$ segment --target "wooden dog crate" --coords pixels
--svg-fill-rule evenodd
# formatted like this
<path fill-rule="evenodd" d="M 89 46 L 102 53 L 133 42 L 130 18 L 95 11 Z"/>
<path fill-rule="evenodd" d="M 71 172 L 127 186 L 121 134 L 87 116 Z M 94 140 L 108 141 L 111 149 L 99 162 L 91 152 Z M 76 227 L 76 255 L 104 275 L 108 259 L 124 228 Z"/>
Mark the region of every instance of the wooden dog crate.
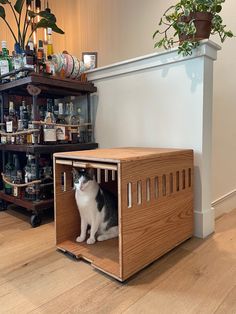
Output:
<path fill-rule="evenodd" d="M 56 242 L 57 248 L 74 256 L 89 261 L 91 265 L 121 281 L 123 281 L 152 262 L 165 253 L 192 236 L 193 232 L 193 150 L 144 148 L 116 148 L 112 149 L 100 149 L 88 151 L 57 153 L 54 156 L 55 206 Z M 75 242 L 76 237 L 80 234 L 80 216 L 76 205 L 73 185 L 72 168 L 94 167 L 98 183 L 103 187 L 110 190 L 118 195 L 119 237 L 90 245 Z"/>

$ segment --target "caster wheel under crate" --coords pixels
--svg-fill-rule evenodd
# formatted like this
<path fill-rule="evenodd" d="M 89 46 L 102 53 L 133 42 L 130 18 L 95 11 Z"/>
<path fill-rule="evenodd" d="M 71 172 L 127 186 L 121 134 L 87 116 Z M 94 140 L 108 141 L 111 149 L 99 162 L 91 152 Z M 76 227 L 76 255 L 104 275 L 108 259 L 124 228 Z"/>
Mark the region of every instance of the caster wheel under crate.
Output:
<path fill-rule="evenodd" d="M 37 214 L 33 214 L 31 217 L 30 222 L 32 227 L 35 228 L 39 226 L 40 226 L 42 221 L 40 216 Z"/>

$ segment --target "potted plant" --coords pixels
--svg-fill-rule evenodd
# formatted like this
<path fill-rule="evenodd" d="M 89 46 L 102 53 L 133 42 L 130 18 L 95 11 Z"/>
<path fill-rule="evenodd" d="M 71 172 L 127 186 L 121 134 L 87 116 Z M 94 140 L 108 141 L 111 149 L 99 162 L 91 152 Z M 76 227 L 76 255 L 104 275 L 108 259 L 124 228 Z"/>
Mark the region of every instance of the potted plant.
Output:
<path fill-rule="evenodd" d="M 227 30 L 219 13 L 221 12 L 222 4 L 226 0 L 182 0 L 166 9 L 159 23 L 160 28 L 157 29 L 153 35 L 153 40 L 159 35 L 163 36 L 156 41 L 155 46 L 159 48 L 163 47 L 166 49 L 172 48 L 177 43 L 179 43 L 178 52 L 184 55 L 184 56 L 192 54 L 192 49 L 198 47 L 200 40 L 208 38 L 211 35 L 218 34 L 222 43 L 224 42 L 227 37 L 232 37 L 234 36 L 231 30 Z"/>
<path fill-rule="evenodd" d="M 2 18 L 6 24 L 12 35 L 14 39 L 16 45 L 18 45 L 23 52 L 27 43 L 29 39 L 36 30 L 40 28 L 51 28 L 55 32 L 60 34 L 64 34 L 63 30 L 60 29 L 56 24 L 56 17 L 51 12 L 49 7 L 42 11 L 35 12 L 30 10 L 31 4 L 34 0 L 16 0 L 14 6 L 11 1 L 7 0 L 0 0 L 0 18 Z M 12 23 L 12 19 L 7 20 L 7 18 L 4 6 L 8 5 L 13 14 L 14 20 L 16 24 L 18 32 L 14 33 L 13 28 L 11 24 Z M 37 16 L 41 17 L 36 23 L 35 21 Z"/>

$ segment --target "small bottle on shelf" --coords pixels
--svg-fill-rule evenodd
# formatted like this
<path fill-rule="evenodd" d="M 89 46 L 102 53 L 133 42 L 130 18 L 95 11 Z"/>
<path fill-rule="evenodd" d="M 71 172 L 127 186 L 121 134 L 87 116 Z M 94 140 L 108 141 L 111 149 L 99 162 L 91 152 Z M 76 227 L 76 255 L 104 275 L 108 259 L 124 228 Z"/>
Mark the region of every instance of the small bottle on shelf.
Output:
<path fill-rule="evenodd" d="M 58 117 L 56 121 L 57 127 L 56 126 L 56 131 L 57 139 L 58 143 L 68 143 L 69 136 L 68 132 L 68 128 L 65 126 L 66 122 L 64 114 L 64 104 L 62 103 L 58 103 Z"/>
<path fill-rule="evenodd" d="M 5 172 L 4 174 L 7 180 L 10 182 L 12 181 L 12 172 L 14 169 L 14 167 L 12 159 L 12 154 L 9 152 L 8 151 L 7 158 L 7 162 L 5 166 Z M 5 193 L 9 195 L 13 194 L 12 193 L 12 186 L 9 184 L 5 183 L 4 185 Z"/>
<path fill-rule="evenodd" d="M 45 57 L 44 52 L 43 41 L 41 40 L 38 41 L 37 58 L 37 72 L 40 73 L 45 72 Z"/>
<path fill-rule="evenodd" d="M 13 69 L 17 71 L 24 67 L 24 54 L 21 48 L 19 43 L 15 43 L 14 48 L 14 50 L 12 56 L 12 61 Z M 15 79 L 19 79 L 25 76 L 25 75 L 24 71 L 21 71 L 16 74 L 15 75 Z"/>
<path fill-rule="evenodd" d="M 48 99 L 47 102 L 47 110 L 44 121 L 45 122 L 44 129 L 44 143 L 47 144 L 54 144 L 57 142 L 56 131 L 56 121 L 54 115 L 52 111 L 53 104 L 51 99 Z"/>
<path fill-rule="evenodd" d="M 27 130 L 28 129 L 29 115 L 25 101 L 22 101 L 22 125 L 24 130 Z"/>
<path fill-rule="evenodd" d="M 12 69 L 12 63 L 8 52 L 7 45 L 6 41 L 3 40 L 1 43 L 2 49 L 2 53 L 0 57 L 0 75 L 3 75 L 9 73 Z M 10 77 L 8 76 L 3 79 L 2 80 L 3 83 L 6 82 L 10 81 Z"/>
<path fill-rule="evenodd" d="M 69 108 L 68 124 L 72 125 L 71 126 L 69 129 L 69 141 L 72 143 L 77 143 L 78 141 L 78 134 L 79 130 L 80 118 L 78 114 L 79 113 L 75 111 L 75 106 L 73 102 L 71 101 L 69 104 Z"/>
<path fill-rule="evenodd" d="M 53 55 L 53 51 L 52 36 L 52 28 L 48 27 L 47 30 L 47 59 L 48 57 Z"/>
<path fill-rule="evenodd" d="M 17 118 L 14 107 L 14 104 L 11 100 L 9 103 L 9 115 L 5 117 L 6 129 L 6 131 L 7 133 L 11 133 L 16 132 L 18 123 L 17 120 Z"/>

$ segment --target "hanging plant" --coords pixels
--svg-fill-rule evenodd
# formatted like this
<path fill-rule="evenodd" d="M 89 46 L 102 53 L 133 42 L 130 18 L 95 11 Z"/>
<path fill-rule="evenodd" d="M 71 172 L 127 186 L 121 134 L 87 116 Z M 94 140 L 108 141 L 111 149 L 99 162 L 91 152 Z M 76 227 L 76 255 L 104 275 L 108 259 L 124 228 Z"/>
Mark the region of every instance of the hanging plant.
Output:
<path fill-rule="evenodd" d="M 28 9 L 28 4 L 30 4 L 32 0 L 16 0 L 14 6 L 13 6 L 11 1 L 7 0 L 0 0 L 0 18 L 2 18 L 6 24 L 12 35 L 16 44 L 19 44 L 23 51 L 29 39 L 36 30 L 42 28 L 40 29 L 51 28 L 55 32 L 60 34 L 64 34 L 64 31 L 58 27 L 56 23 L 56 19 L 55 15 L 51 13 L 49 9 L 46 9 L 37 13 L 36 13 Z M 15 34 L 12 27 L 7 19 L 5 10 L 4 5 L 8 5 L 13 13 L 15 22 L 17 26 L 17 33 Z M 33 22 L 36 16 L 40 16 L 42 18 L 37 23 Z M 26 4 L 26 8 L 23 14 L 24 8 L 25 3 Z M 32 26 L 32 28 L 29 32 L 29 26 Z"/>
<path fill-rule="evenodd" d="M 202 39 L 209 38 L 210 35 L 218 35 L 222 43 L 228 38 L 235 37 L 232 31 L 227 29 L 220 14 L 222 9 L 222 5 L 226 0 L 181 0 L 167 8 L 160 20 L 158 28 L 153 35 L 153 39 L 157 39 L 155 44 L 155 48 L 159 48 L 163 47 L 167 49 L 174 47 L 175 44 L 179 44 L 178 52 L 185 56 L 192 54 L 192 50 L 197 47 Z"/>

